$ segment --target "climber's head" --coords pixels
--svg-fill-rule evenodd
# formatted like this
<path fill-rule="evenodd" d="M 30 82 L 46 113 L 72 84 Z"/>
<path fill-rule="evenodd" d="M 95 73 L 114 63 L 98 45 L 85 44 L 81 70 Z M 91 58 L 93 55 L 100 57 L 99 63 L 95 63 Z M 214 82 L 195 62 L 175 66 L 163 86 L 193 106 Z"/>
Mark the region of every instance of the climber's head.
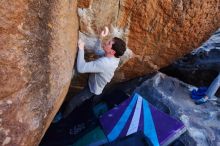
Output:
<path fill-rule="evenodd" d="M 126 44 L 122 39 L 115 37 L 109 40 L 105 43 L 104 42 L 103 48 L 107 56 L 112 55 L 118 58 L 123 55 L 126 49 Z"/>

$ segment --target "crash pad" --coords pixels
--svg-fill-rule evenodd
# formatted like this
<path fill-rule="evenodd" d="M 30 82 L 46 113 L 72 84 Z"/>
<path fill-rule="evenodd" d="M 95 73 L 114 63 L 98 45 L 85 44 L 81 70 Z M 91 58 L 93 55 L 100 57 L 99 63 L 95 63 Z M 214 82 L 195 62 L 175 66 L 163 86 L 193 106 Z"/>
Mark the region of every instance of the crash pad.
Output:
<path fill-rule="evenodd" d="M 138 94 L 136 93 L 116 107 L 107 112 L 99 119 L 105 134 L 110 142 L 129 135 L 135 133 L 142 130 L 146 137 L 150 139 L 154 146 L 164 145 L 168 145 L 186 131 L 184 124 L 180 121 L 158 110 L 145 99 Z"/>
<path fill-rule="evenodd" d="M 96 127 L 96 128 L 85 135 L 73 144 L 69 146 L 99 146 L 99 145 L 107 143 L 108 141 L 106 137 L 100 127 Z"/>
<path fill-rule="evenodd" d="M 146 137 L 142 131 L 138 131 L 138 132 L 132 134 L 128 136 L 124 137 L 112 142 L 104 144 L 103 146 L 153 146 L 153 145 L 150 140 Z"/>

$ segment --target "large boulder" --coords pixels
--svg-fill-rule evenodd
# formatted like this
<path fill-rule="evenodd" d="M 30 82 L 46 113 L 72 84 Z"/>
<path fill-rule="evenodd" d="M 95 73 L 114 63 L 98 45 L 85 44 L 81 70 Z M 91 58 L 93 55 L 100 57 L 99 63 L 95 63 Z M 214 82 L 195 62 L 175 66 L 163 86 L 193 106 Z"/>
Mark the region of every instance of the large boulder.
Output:
<path fill-rule="evenodd" d="M 132 58 L 121 67 L 117 72 L 115 76 L 115 81 L 127 80 L 137 76 L 140 76 L 159 69 L 170 64 L 172 62 L 178 58 L 190 52 L 194 48 L 198 47 L 202 42 L 208 38 L 210 34 L 220 26 L 219 2 L 215 0 L 208 0 L 204 1 L 194 0 L 190 1 L 186 0 L 114 0 L 78 0 L 78 13 L 80 17 L 80 31 L 89 37 L 96 37 L 104 26 L 109 26 L 111 29 L 112 35 L 121 37 L 125 39 L 129 48 L 133 53 Z"/>
<path fill-rule="evenodd" d="M 73 0 L 66 1 L 62 0 L 1 0 L 0 5 L 0 90 L 0 145 L 23 146 L 33 146 L 38 144 L 64 99 L 68 89 L 71 80 L 72 72 L 76 51 L 76 43 L 78 35 L 78 21 L 76 8 L 78 4 Z"/>

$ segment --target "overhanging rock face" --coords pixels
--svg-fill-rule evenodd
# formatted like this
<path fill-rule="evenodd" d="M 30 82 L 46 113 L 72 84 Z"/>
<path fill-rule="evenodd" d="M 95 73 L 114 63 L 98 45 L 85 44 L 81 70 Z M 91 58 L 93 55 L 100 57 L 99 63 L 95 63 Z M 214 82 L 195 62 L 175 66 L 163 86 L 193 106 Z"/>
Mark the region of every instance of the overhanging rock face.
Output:
<path fill-rule="evenodd" d="M 128 48 L 132 50 L 134 57 L 124 64 L 116 74 L 115 79 L 116 81 L 125 80 L 151 72 L 159 69 L 170 64 L 172 62 L 178 58 L 188 53 L 193 49 L 198 47 L 202 42 L 208 38 L 210 34 L 220 27 L 220 16 L 219 1 L 213 0 L 200 1 L 198 0 L 152 0 L 95 0 L 78 0 L 78 11 L 80 18 L 80 31 L 85 34 L 94 37 L 98 35 L 104 26 L 109 26 L 114 35 L 124 38 L 127 42 Z"/>
<path fill-rule="evenodd" d="M 13 146 L 17 145 L 22 146 L 33 146 L 38 144 L 60 106 L 67 92 L 70 83 L 76 51 L 76 46 L 78 30 L 78 21 L 76 9 L 77 5 L 76 1 L 72 0 L 9 0 L 2 0 L 0 3 L 0 84 L 0 145 L 9 145 Z"/>

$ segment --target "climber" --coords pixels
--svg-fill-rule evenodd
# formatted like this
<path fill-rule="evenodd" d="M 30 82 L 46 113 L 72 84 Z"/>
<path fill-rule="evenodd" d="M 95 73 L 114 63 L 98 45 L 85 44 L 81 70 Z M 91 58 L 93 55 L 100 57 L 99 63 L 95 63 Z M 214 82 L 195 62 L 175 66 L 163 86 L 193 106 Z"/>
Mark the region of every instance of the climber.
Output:
<path fill-rule="evenodd" d="M 102 56 L 98 59 L 94 61 L 86 62 L 84 58 L 84 47 L 85 43 L 81 40 L 79 38 L 78 45 L 78 46 L 77 69 L 79 73 L 90 73 L 89 75 L 88 84 L 81 92 L 74 97 L 68 102 L 63 114 L 62 113 L 62 117 L 66 117 L 78 106 L 86 100 L 90 98 L 95 95 L 100 95 L 102 92 L 107 83 L 111 81 L 111 80 L 114 75 L 114 73 L 117 68 L 119 64 L 120 59 L 119 57 L 123 55 L 126 49 L 126 44 L 122 39 L 115 37 L 107 41 L 102 45 L 100 40 L 98 40 L 96 44 L 96 48 L 94 51 L 95 54 Z M 109 30 L 106 26 L 105 28 L 106 29 L 101 32 L 101 37 L 104 37 L 108 35 Z M 56 116 L 55 119 L 53 120 L 56 120 Z M 59 115 L 61 115 L 60 112 Z"/>

